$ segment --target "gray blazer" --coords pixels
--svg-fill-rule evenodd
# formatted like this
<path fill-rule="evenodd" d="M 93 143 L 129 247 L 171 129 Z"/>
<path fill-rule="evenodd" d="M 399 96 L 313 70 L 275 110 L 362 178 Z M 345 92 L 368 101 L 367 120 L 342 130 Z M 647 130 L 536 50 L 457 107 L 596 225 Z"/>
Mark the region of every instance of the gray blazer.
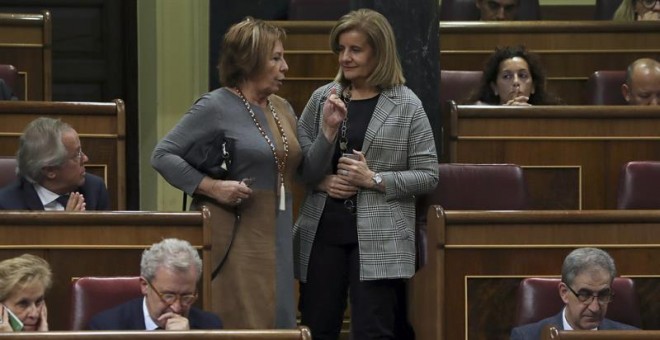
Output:
<path fill-rule="evenodd" d="M 536 340 L 541 338 L 541 332 L 546 325 L 555 325 L 559 330 L 563 330 L 563 311 L 553 316 L 534 323 L 513 328 L 511 335 L 511 340 Z M 608 319 L 603 319 L 598 328 L 600 330 L 634 330 L 638 328 L 625 324 Z"/>
<path fill-rule="evenodd" d="M 365 135 L 362 151 L 371 170 L 381 174 L 386 188 L 386 192 L 361 188 L 357 196 L 357 228 L 360 262 L 360 280 L 370 280 L 392 278 L 409 278 L 415 273 L 415 195 L 432 191 L 438 183 L 438 163 L 432 130 L 421 102 L 411 90 L 402 85 L 382 91 Z M 304 155 L 301 176 L 306 185 L 306 195 L 297 221 L 294 225 L 294 261 L 296 277 L 305 283 L 311 249 L 327 195 L 314 189 L 318 183 L 333 170 L 331 163 L 336 141 L 328 142 L 320 132 L 322 123 L 322 107 L 332 87 L 340 94 L 340 84 L 330 83 L 316 90 L 308 102 L 298 122 L 299 141 Z"/>

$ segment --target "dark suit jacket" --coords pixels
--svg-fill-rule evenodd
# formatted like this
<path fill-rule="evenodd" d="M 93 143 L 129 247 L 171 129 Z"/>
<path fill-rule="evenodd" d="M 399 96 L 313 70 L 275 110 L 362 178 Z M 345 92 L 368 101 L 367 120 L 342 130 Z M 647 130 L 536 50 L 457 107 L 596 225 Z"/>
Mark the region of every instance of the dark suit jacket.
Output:
<path fill-rule="evenodd" d="M 24 178 L 20 178 L 0 190 L 0 210 L 44 210 L 44 207 L 33 185 Z M 109 210 L 110 208 L 108 193 L 104 182 L 100 177 L 87 173 L 85 175 L 85 182 L 82 187 L 78 188 L 78 192 L 82 193 L 85 199 L 86 207 L 87 210 Z"/>
<path fill-rule="evenodd" d="M 511 335 L 511 340 L 536 340 L 540 338 L 541 332 L 546 325 L 550 324 L 556 326 L 559 330 L 563 330 L 563 319 L 562 312 L 560 312 L 554 316 L 544 319 L 535 323 L 525 325 L 513 328 Z M 600 330 L 634 330 L 638 328 L 625 324 L 604 318 L 598 328 Z"/>
<path fill-rule="evenodd" d="M 129 301 L 118 306 L 100 313 L 93 317 L 87 327 L 90 330 L 144 330 L 146 329 L 143 311 L 143 296 Z M 190 329 L 222 329 L 222 323 L 217 315 L 192 307 L 190 310 L 188 317 Z"/>
<path fill-rule="evenodd" d="M 3 79 L 0 79 L 0 100 L 17 100 L 17 98 L 14 94 L 11 88 L 6 83 Z"/>

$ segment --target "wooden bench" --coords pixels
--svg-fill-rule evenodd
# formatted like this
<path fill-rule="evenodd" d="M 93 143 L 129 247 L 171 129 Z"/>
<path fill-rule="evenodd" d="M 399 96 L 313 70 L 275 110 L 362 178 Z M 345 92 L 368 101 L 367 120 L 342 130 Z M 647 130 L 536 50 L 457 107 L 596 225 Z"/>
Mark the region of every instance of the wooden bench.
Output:
<path fill-rule="evenodd" d="M 660 339 L 660 331 L 654 330 L 632 330 L 622 331 L 604 330 L 593 332 L 595 331 L 569 331 L 559 330 L 554 327 L 548 327 L 542 334 L 541 340 L 615 340 Z"/>
<path fill-rule="evenodd" d="M 53 273 L 53 287 L 45 296 L 49 309 L 49 325 L 52 330 L 66 330 L 68 323 L 68 312 L 70 308 L 70 283 L 72 278 L 87 276 L 135 276 L 140 274 L 140 259 L 143 250 L 165 238 L 172 237 L 187 240 L 200 251 L 203 263 L 203 274 L 201 285 L 201 307 L 210 310 L 211 302 L 210 279 L 211 271 L 211 229 L 208 210 L 200 212 L 172 213 L 129 211 L 73 213 L 69 212 L 20 212 L 6 211 L 0 212 L 0 234 L 2 238 L 0 246 L 0 259 L 6 259 L 26 253 L 31 253 L 42 257 L 50 263 Z"/>
<path fill-rule="evenodd" d="M 89 158 L 86 168 L 89 172 L 98 175 L 104 179 L 110 195 L 111 209 L 120 210 L 126 209 L 126 165 L 125 161 L 126 147 L 126 122 L 124 102 L 118 99 L 112 102 L 59 102 L 25 101 L 0 101 L 0 156 L 15 156 L 18 146 L 18 140 L 27 124 L 38 117 L 45 116 L 61 119 L 72 126 L 79 134 L 83 150 Z"/>
<path fill-rule="evenodd" d="M 25 100 L 51 100 L 52 96 L 52 23 L 49 11 L 44 11 L 40 14 L 0 13 L 0 63 L 13 65 L 19 70 L 19 77 L 18 86 L 13 89 L 18 98 Z"/>
<path fill-rule="evenodd" d="M 515 293 L 521 279 L 528 277 L 559 276 L 564 257 L 575 248 L 588 246 L 601 248 L 612 254 L 620 275 L 633 278 L 639 295 L 642 323 L 645 329 L 660 329 L 660 305 L 660 292 L 657 288 L 660 284 L 660 259 L 657 255 L 660 250 L 660 211 L 603 210 L 593 211 L 444 211 L 440 206 L 432 206 L 428 213 L 428 263 L 410 281 L 410 318 L 419 340 L 436 339 L 503 339 L 508 337 L 513 324 L 515 308 Z"/>
<path fill-rule="evenodd" d="M 634 160 L 660 160 L 660 107 L 619 106 L 543 106 L 521 107 L 453 105 L 445 125 L 445 161 L 463 163 L 514 163 L 523 167 L 532 199 L 532 209 L 616 209 L 616 203 L 619 174 L 624 163 Z"/>
<path fill-rule="evenodd" d="M 141 331 L 115 331 L 101 332 L 97 331 L 91 332 L 42 332 L 20 333 L 0 333 L 0 339 L 13 340 L 117 340 L 121 339 L 144 340 L 216 340 L 312 340 L 310 330 L 304 326 L 299 328 L 290 330 L 216 330 L 168 331 L 151 332 Z"/>

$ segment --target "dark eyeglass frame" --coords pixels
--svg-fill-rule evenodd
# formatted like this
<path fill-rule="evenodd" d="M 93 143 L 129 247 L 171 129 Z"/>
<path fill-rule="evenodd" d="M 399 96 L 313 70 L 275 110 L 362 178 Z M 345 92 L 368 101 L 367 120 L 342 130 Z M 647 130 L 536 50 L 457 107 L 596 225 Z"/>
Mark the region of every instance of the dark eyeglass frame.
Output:
<path fill-rule="evenodd" d="M 564 282 L 564 284 L 575 296 L 582 304 L 588 305 L 592 303 L 594 298 L 598 301 L 599 305 L 603 306 L 608 304 L 612 302 L 615 295 L 611 288 L 609 294 L 605 295 L 600 295 L 595 292 L 591 292 L 587 298 L 585 294 L 580 294 L 574 291 L 570 286 L 570 285 Z M 607 301 L 602 301 L 603 298 L 607 298 Z"/>
<path fill-rule="evenodd" d="M 190 306 L 196 301 L 198 297 L 198 293 L 196 292 L 193 294 L 183 294 L 185 295 L 170 293 L 161 294 L 153 285 L 150 281 L 145 279 L 149 287 L 153 290 L 163 303 L 164 303 L 168 306 L 174 305 L 178 300 L 182 306 Z M 167 300 L 172 300 L 171 302 Z"/>
<path fill-rule="evenodd" d="M 641 1 L 643 6 L 647 9 L 653 9 L 655 6 L 660 0 L 639 0 Z"/>

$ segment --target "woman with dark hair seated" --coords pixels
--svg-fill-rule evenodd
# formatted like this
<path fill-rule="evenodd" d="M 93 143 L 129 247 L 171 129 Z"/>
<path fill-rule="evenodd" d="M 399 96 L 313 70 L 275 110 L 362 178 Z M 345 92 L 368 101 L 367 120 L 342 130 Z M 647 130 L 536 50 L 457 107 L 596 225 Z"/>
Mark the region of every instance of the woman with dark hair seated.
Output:
<path fill-rule="evenodd" d="M 521 106 L 536 105 L 551 105 L 560 104 L 561 100 L 546 90 L 546 76 L 538 56 L 530 52 L 523 46 L 510 47 L 497 48 L 485 62 L 483 73 L 479 88 L 469 98 L 467 102 L 482 105 L 517 105 Z"/>

